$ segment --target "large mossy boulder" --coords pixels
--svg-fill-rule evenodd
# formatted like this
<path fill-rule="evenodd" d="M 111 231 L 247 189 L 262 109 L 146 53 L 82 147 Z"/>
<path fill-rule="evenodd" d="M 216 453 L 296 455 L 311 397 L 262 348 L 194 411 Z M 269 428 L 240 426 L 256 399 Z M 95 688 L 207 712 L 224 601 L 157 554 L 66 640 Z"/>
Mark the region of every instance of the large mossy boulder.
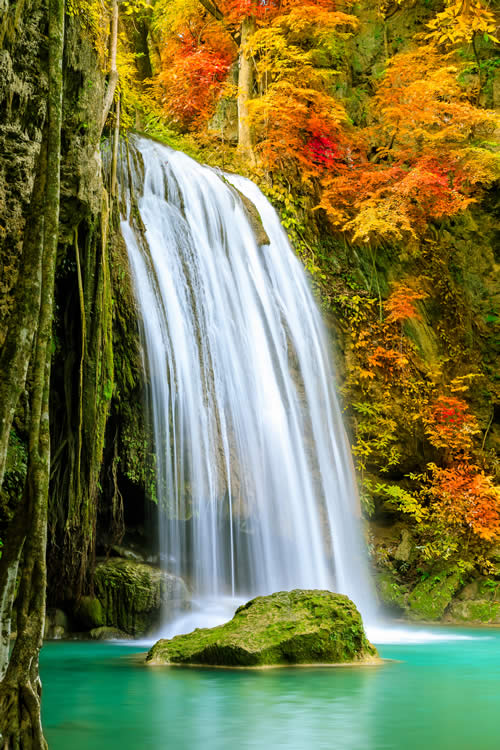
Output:
<path fill-rule="evenodd" d="M 360 615 L 352 601 L 343 595 L 321 590 L 292 590 L 255 598 L 237 610 L 232 620 L 220 626 L 208 629 L 196 629 L 192 633 L 158 641 L 147 654 L 147 662 L 152 665 L 167 664 L 187 664 L 240 667 L 305 664 L 341 664 L 368 661 L 374 661 L 377 657 L 377 650 L 367 640 Z"/>
<path fill-rule="evenodd" d="M 187 606 L 190 596 L 187 588 L 183 580 L 156 567 L 131 560 L 114 558 L 97 564 L 95 572 L 95 598 L 80 602 L 80 609 L 85 615 L 85 622 L 81 624 L 89 629 L 104 626 L 114 628 L 134 636 L 140 636 L 152 629 L 159 623 L 162 614 Z"/>

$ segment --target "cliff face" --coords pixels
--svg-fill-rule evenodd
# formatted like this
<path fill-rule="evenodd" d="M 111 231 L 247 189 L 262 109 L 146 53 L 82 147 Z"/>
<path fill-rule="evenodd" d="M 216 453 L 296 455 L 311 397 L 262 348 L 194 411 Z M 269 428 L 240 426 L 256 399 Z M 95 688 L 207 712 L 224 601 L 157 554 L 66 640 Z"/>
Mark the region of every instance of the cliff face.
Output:
<path fill-rule="evenodd" d="M 89 588 L 97 546 L 118 541 L 123 533 L 123 505 L 118 484 L 126 473 L 139 485 L 137 523 L 142 522 L 145 488 L 143 458 L 145 438 L 142 410 L 140 365 L 138 357 L 137 326 L 125 252 L 116 229 L 116 210 L 110 202 L 101 161 L 101 121 L 106 79 L 94 40 L 75 15 L 67 18 L 65 37 L 60 226 L 56 285 L 56 315 L 53 328 L 53 361 L 51 391 L 52 459 L 49 519 L 49 602 L 71 599 Z M 25 233 L 33 219 L 32 196 L 46 118 L 47 80 L 47 5 L 42 1 L 6 3 L 0 26 L 0 252 L 0 349 L 12 318 Z M 11 517 L 21 497 L 26 473 L 30 372 L 18 405 L 11 434 L 5 480 L 0 498 L 0 539 L 7 539 Z"/>

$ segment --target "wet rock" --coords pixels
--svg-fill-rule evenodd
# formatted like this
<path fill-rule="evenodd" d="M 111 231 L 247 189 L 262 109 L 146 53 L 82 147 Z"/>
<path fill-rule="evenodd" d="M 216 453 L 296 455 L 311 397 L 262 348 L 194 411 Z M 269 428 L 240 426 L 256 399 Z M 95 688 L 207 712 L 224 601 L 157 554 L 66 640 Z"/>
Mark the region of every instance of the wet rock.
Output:
<path fill-rule="evenodd" d="M 401 562 L 409 562 L 412 556 L 414 549 L 414 544 L 412 536 L 408 529 L 402 529 L 401 541 L 394 554 L 395 559 Z"/>
<path fill-rule="evenodd" d="M 77 623 L 82 629 L 87 630 L 93 628 L 102 626 L 106 624 L 106 616 L 102 605 L 98 598 L 89 596 L 83 596 L 77 604 L 74 612 L 74 616 Z"/>
<path fill-rule="evenodd" d="M 257 244 L 261 246 L 270 244 L 270 240 L 265 229 L 260 215 L 254 203 L 241 192 L 232 186 L 237 193 L 243 204 L 244 209 L 255 237 Z"/>
<path fill-rule="evenodd" d="M 445 621 L 457 623 L 484 624 L 496 624 L 500 623 L 500 601 L 481 599 L 469 600 L 457 600 L 453 602 L 445 617 Z"/>
<path fill-rule="evenodd" d="M 67 636 L 69 629 L 69 625 L 67 615 L 62 610 L 54 608 L 49 608 L 46 614 L 44 638 L 57 640 Z"/>
<path fill-rule="evenodd" d="M 125 640 L 130 639 L 130 635 L 116 628 L 103 626 L 104 627 L 95 628 L 90 631 L 89 635 L 92 640 Z"/>
<path fill-rule="evenodd" d="M 186 585 L 183 580 L 160 569 L 144 563 L 116 558 L 112 558 L 98 564 L 95 571 L 95 594 L 102 607 L 104 620 L 92 626 L 105 625 L 119 629 L 131 635 L 137 636 L 142 635 L 157 625 L 160 619 L 161 613 L 187 606 L 190 596 Z"/>
<path fill-rule="evenodd" d="M 144 562 L 144 557 L 139 553 L 129 548 L 124 547 L 119 545 L 113 545 L 111 548 L 112 553 L 116 556 L 124 559 L 131 560 L 139 562 Z"/>
<path fill-rule="evenodd" d="M 381 601 L 386 608 L 396 614 L 400 614 L 407 609 L 407 596 L 406 587 L 400 585 L 389 571 L 383 573 L 378 577 L 377 584 L 377 590 Z"/>
<path fill-rule="evenodd" d="M 255 598 L 237 610 L 232 620 L 223 625 L 208 629 L 197 629 L 192 633 L 158 641 L 148 654 L 147 659 L 148 664 L 201 664 L 221 666 L 252 666 L 307 664 L 334 664 L 373 661 L 377 659 L 377 651 L 366 638 L 360 614 L 353 603 L 346 596 L 322 590 L 294 590 Z"/>

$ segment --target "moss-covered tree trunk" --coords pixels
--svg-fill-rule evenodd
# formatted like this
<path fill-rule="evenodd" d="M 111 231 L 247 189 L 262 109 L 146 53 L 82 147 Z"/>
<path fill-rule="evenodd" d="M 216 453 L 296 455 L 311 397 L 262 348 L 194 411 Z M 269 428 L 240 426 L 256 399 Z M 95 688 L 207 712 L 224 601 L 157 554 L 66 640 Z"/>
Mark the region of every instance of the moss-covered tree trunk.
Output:
<path fill-rule="evenodd" d="M 32 363 L 31 411 L 29 429 L 28 473 L 25 493 L 26 533 L 22 561 L 22 571 L 17 603 L 17 634 L 4 678 L 0 684 L 0 747 L 4 750 L 39 750 L 47 747 L 42 731 L 40 709 L 41 686 L 38 667 L 39 653 L 42 643 L 45 619 L 47 515 L 50 466 L 49 402 L 52 326 L 54 310 L 54 283 L 59 229 L 60 169 L 63 75 L 62 68 L 64 41 L 64 0 L 49 0 L 49 94 L 45 204 L 43 214 L 41 291 L 36 340 Z"/>
<path fill-rule="evenodd" d="M 22 260 L 16 294 L 17 305 L 12 315 L 6 342 L 0 359 L 2 376 L 0 399 L 3 410 L 4 425 L 10 431 L 16 404 L 24 387 L 40 310 L 41 276 L 43 246 L 44 210 L 47 166 L 46 153 L 46 138 L 43 139 L 30 208 L 30 217 L 24 239 Z M 9 525 L 8 539 L 4 545 L 0 562 L 0 680 L 4 677 L 8 662 L 10 642 L 12 607 L 19 562 L 25 537 L 27 524 L 25 498 L 21 497 L 14 511 L 14 516 Z"/>
<path fill-rule="evenodd" d="M 15 307 L 10 316 L 7 335 L 0 354 L 0 372 L 2 376 L 0 380 L 0 488 L 3 482 L 10 432 L 16 408 L 21 394 L 25 386 L 28 367 L 30 360 L 34 335 L 38 319 L 38 312 L 40 304 L 42 241 L 45 191 L 45 176 L 46 164 L 41 152 L 38 171 L 31 198 L 29 215 L 23 242 L 23 249 L 15 295 Z"/>

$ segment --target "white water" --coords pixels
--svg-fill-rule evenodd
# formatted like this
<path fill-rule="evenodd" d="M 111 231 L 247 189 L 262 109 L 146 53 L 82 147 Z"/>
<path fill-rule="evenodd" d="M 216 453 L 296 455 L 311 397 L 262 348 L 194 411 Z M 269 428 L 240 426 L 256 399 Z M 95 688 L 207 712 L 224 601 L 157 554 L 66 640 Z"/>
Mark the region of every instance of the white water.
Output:
<path fill-rule="evenodd" d="M 158 491 L 162 509 L 161 546 L 165 567 L 188 580 L 194 593 L 193 611 L 167 626 L 167 635 L 229 619 L 238 603 L 254 595 L 295 588 L 324 588 L 350 595 L 366 619 L 373 620 L 375 609 L 358 520 L 359 506 L 351 457 L 335 392 L 335 378 L 324 328 L 300 262 L 295 257 L 273 207 L 251 181 L 232 175 L 222 177 L 183 154 L 144 139 L 136 139 L 131 158 L 132 189 L 145 230 L 146 243 L 134 226 L 130 197 L 122 231 L 128 250 L 142 322 L 145 365 L 150 381 L 150 403 L 156 449 Z M 271 244 L 258 247 L 239 195 L 233 185 L 256 205 Z M 123 161 L 122 186 L 129 181 Z"/>

